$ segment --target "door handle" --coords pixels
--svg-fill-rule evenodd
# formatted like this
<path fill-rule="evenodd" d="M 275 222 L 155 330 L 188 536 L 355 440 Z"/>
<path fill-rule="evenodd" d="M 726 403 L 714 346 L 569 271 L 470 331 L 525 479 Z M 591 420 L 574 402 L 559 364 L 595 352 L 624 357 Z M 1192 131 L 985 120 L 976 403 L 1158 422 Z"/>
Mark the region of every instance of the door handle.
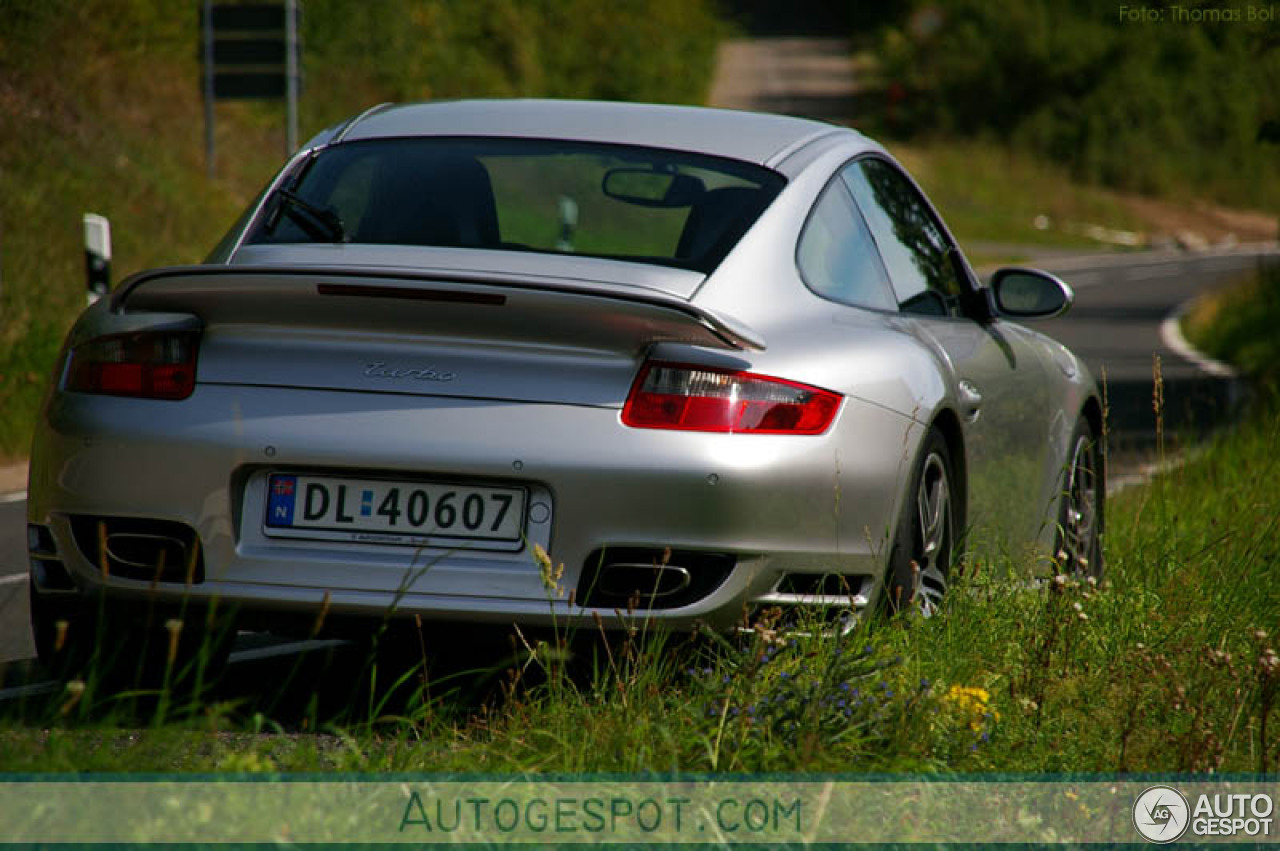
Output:
<path fill-rule="evenodd" d="M 958 387 L 958 396 L 960 404 L 969 421 L 975 421 L 979 415 L 983 398 L 976 385 L 966 379 L 959 382 Z"/>

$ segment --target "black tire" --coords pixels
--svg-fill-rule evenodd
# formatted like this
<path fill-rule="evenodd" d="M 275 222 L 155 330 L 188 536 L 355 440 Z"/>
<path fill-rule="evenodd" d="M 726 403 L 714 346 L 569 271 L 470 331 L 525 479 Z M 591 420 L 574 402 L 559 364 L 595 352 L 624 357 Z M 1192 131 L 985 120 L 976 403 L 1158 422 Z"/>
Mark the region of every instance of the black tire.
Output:
<path fill-rule="evenodd" d="M 948 446 L 940 432 L 932 428 L 923 442 L 913 471 L 891 550 L 885 588 L 887 607 L 890 612 L 913 610 L 927 617 L 936 613 L 944 598 L 950 569 L 959 554 L 956 480 Z"/>
<path fill-rule="evenodd" d="M 1081 416 L 1073 429 L 1063 467 L 1062 493 L 1060 504 L 1054 553 L 1058 569 L 1063 573 L 1081 578 L 1093 577 L 1101 580 L 1104 566 L 1101 540 L 1105 518 L 1105 479 L 1101 449 L 1097 435 L 1087 419 Z"/>

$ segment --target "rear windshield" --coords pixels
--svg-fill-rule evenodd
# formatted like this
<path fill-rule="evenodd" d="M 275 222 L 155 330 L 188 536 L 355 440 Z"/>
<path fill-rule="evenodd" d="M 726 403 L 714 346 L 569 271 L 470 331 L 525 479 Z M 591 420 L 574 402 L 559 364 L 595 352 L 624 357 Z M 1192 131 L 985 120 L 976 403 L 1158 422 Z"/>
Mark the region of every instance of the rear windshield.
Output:
<path fill-rule="evenodd" d="M 715 267 L 783 187 L 784 179 L 774 171 L 735 160 L 639 147 L 513 139 L 430 138 L 350 142 L 323 149 L 296 169 L 269 200 L 248 237 L 247 243 L 341 242 L 474 248 L 561 253 L 656 263 L 709 272 Z"/>

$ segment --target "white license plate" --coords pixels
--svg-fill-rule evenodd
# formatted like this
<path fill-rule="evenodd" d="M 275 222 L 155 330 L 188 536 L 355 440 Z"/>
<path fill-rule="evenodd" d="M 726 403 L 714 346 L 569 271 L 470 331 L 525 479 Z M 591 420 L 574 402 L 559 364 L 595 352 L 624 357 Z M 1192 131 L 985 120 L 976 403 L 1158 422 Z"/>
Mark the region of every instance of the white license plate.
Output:
<path fill-rule="evenodd" d="M 453 542 L 475 542 L 502 545 L 504 549 L 521 542 L 526 506 L 526 492 L 523 488 L 482 486 L 440 482 L 412 482 L 276 473 L 270 475 L 267 484 L 266 534 L 289 537 L 305 537 L 407 545 L 446 544 Z"/>

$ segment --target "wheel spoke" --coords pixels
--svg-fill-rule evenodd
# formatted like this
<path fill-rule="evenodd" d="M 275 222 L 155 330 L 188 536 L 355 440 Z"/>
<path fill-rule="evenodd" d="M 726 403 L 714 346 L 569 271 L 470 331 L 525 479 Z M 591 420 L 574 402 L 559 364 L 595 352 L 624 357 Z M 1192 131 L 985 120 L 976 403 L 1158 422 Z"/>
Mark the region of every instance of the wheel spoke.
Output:
<path fill-rule="evenodd" d="M 1073 448 L 1066 491 L 1067 506 L 1064 513 L 1063 546 L 1065 566 L 1076 572 L 1086 572 L 1089 568 L 1089 560 L 1095 547 L 1097 531 L 1097 485 L 1092 447 L 1088 439 L 1081 435 Z"/>
<path fill-rule="evenodd" d="M 930 456 L 923 471 L 919 493 L 917 498 L 921 536 L 921 555 L 931 564 L 936 556 L 944 550 L 949 532 L 950 498 L 946 475 L 940 459 L 936 456 Z"/>
<path fill-rule="evenodd" d="M 931 454 L 926 459 L 921 474 L 917 502 L 918 531 L 920 536 L 912 586 L 912 600 L 918 611 L 927 618 L 937 612 L 946 590 L 946 573 L 951 552 L 951 512 L 949 482 L 944 462 L 937 454 Z"/>

